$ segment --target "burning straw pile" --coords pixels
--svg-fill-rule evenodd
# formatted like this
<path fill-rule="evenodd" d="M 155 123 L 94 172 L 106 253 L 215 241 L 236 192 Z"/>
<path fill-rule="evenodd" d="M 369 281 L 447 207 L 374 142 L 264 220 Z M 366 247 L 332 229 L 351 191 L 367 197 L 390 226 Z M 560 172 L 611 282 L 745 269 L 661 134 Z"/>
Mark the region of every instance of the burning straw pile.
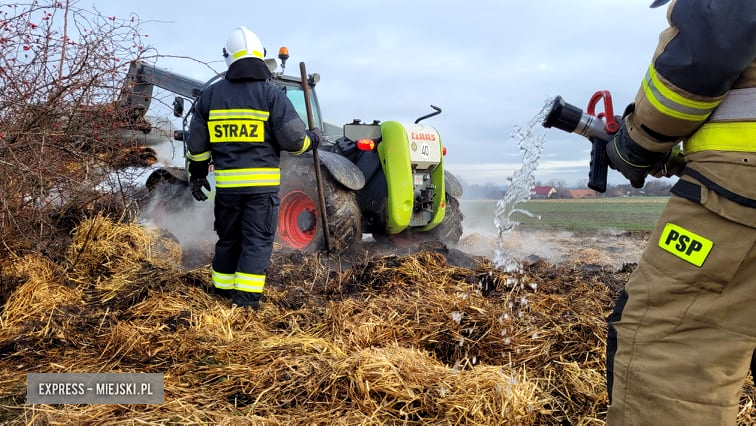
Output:
<path fill-rule="evenodd" d="M 482 258 L 471 268 L 451 266 L 444 246 L 424 246 L 416 254 L 341 259 L 320 255 L 275 252 L 261 311 L 255 312 L 234 307 L 212 295 L 208 266 L 188 271 L 181 268 L 181 250 L 172 240 L 148 229 L 98 218 L 83 222 L 74 234 L 66 264 L 55 264 L 33 255 L 2 264 L 0 338 L 0 421 L 24 423 L 73 423 L 136 422 L 148 424 L 180 423 L 329 424 L 602 424 L 607 403 L 603 378 L 605 321 L 615 293 L 627 277 L 627 272 L 588 271 L 576 264 L 555 266 L 539 262 L 516 274 L 502 272 Z M 161 405 L 25 405 L 27 372 L 119 372 L 164 373 L 166 402 Z M 742 423 L 756 421 L 752 403 L 755 389 L 749 384 L 743 399 Z"/>

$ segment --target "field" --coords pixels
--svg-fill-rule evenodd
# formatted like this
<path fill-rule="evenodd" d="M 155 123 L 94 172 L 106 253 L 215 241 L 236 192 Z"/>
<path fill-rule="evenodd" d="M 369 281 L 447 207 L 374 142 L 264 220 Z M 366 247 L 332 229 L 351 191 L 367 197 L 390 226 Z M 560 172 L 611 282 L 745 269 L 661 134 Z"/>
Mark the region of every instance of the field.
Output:
<path fill-rule="evenodd" d="M 652 230 L 667 200 L 667 197 L 634 197 L 626 198 L 570 199 L 542 200 L 531 200 L 517 206 L 538 216 L 534 217 L 515 212 L 511 219 L 520 223 L 521 227 L 529 229 L 570 231 L 590 231 L 611 229 L 622 231 L 648 231 Z M 490 229 L 482 228 L 482 232 L 495 230 L 492 220 L 496 206 L 496 200 L 471 200 L 462 202 L 462 208 L 467 222 L 484 225 L 487 220 L 490 225 Z"/>
<path fill-rule="evenodd" d="M 464 234 L 459 247 L 467 253 L 494 258 L 498 245 L 509 255 L 517 259 L 544 260 L 554 263 L 579 261 L 599 265 L 607 265 L 618 268 L 638 261 L 647 242 L 648 237 L 665 205 L 667 197 L 624 198 L 569 200 L 531 200 L 516 206 L 538 216 L 532 217 L 515 211 L 510 219 L 520 223 L 514 229 L 503 234 L 500 243 L 498 239 L 498 231 L 494 223 L 494 214 L 497 202 L 493 200 L 463 200 L 461 207 L 464 217 Z"/>

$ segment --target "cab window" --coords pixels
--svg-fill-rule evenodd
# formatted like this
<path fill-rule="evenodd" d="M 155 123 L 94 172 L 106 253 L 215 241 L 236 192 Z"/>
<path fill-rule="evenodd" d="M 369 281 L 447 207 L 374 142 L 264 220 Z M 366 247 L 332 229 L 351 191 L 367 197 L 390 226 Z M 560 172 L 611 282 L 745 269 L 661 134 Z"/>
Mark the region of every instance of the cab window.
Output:
<path fill-rule="evenodd" d="M 295 108 L 303 122 L 307 124 L 308 122 L 304 95 L 304 91 L 299 86 L 290 86 L 286 85 L 286 92 L 287 96 Z M 313 125 L 316 127 L 320 127 L 321 120 L 318 111 L 316 101 L 314 96 L 314 92 L 310 91 L 310 99 L 312 107 L 313 119 Z"/>

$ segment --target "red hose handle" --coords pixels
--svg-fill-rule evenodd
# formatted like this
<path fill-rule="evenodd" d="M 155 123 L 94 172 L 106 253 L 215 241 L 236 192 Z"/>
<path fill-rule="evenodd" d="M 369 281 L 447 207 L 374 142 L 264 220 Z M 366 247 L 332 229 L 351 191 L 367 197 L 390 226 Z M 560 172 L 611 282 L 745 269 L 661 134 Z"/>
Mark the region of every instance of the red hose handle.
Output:
<path fill-rule="evenodd" d="M 605 131 L 609 134 L 615 134 L 619 129 L 619 123 L 617 123 L 613 110 L 611 95 L 608 90 L 596 91 L 589 101 L 587 109 L 587 114 L 599 117 L 597 118 L 605 120 Z M 603 97 L 604 103 L 604 112 L 600 113 L 596 116 L 595 109 L 598 103 Z"/>

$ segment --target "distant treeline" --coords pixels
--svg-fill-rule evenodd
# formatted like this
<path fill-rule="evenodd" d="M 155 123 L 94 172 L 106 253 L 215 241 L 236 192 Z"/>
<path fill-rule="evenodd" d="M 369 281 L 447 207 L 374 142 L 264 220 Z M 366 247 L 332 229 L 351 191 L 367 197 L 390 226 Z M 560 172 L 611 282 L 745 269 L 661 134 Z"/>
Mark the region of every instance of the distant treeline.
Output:
<path fill-rule="evenodd" d="M 596 193 L 596 197 L 619 197 L 668 196 L 674 181 L 669 179 L 649 179 L 643 188 L 637 189 L 628 184 L 616 185 L 607 185 L 607 191 L 602 194 Z M 489 183 L 484 185 L 476 184 L 470 184 L 462 181 L 464 192 L 463 198 L 469 200 L 483 199 L 481 200 L 501 199 L 507 189 L 507 185 L 497 185 Z M 535 187 L 553 187 L 554 191 L 547 196 L 534 196 L 534 198 L 560 198 L 564 199 L 577 198 L 584 198 L 584 196 L 577 197 L 573 194 L 574 190 L 583 190 L 588 189 L 587 182 L 581 182 L 577 185 L 568 186 L 561 181 L 545 183 L 537 182 Z"/>

